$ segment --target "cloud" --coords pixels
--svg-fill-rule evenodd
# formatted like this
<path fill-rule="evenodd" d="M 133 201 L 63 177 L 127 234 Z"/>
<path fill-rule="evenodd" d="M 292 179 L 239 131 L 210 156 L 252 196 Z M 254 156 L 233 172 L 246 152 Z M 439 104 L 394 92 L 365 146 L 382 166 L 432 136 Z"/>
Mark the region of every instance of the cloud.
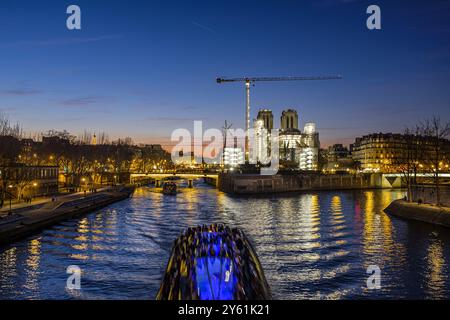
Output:
<path fill-rule="evenodd" d="M 195 21 L 190 22 L 195 26 L 203 30 L 211 33 L 216 33 L 214 32 L 216 31 L 211 28 L 207 26 L 197 22 Z"/>
<path fill-rule="evenodd" d="M 87 96 L 83 97 L 79 97 L 68 99 L 62 101 L 62 104 L 66 106 L 84 106 L 105 102 L 105 97 L 95 96 Z"/>
<path fill-rule="evenodd" d="M 13 89 L 9 89 L 1 90 L 0 93 L 2 95 L 23 96 L 26 96 L 33 95 L 41 93 L 41 91 L 40 90 L 21 88 L 15 88 Z"/>
<path fill-rule="evenodd" d="M 202 117 L 196 117 L 198 118 L 192 117 L 151 117 L 145 119 L 146 121 L 157 122 L 171 122 L 190 121 L 202 121 L 207 119 L 208 118 Z"/>
<path fill-rule="evenodd" d="M 318 130 L 319 132 L 324 131 L 337 131 L 354 130 L 360 130 L 365 128 L 359 127 L 319 127 Z"/>
<path fill-rule="evenodd" d="M 61 119 L 61 121 L 72 122 L 77 122 L 89 120 L 89 117 L 81 116 L 79 117 L 65 117 Z"/>
<path fill-rule="evenodd" d="M 361 2 L 363 0 L 315 0 L 312 2 L 314 6 L 321 7 L 331 7 L 348 4 L 351 3 Z"/>
<path fill-rule="evenodd" d="M 62 45 L 66 45 L 86 43 L 90 43 L 102 41 L 107 40 L 111 40 L 118 39 L 122 38 L 122 35 L 116 35 L 106 35 L 94 37 L 76 38 L 70 38 L 50 39 L 46 40 L 26 41 L 21 41 L 13 43 L 3 44 L 2 46 L 12 47 L 19 46 L 45 46 Z"/>

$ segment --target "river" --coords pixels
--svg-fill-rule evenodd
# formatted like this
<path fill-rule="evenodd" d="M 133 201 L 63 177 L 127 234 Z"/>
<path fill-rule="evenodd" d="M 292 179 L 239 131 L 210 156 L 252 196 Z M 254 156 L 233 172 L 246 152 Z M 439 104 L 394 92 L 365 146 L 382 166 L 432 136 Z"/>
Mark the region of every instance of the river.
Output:
<path fill-rule="evenodd" d="M 66 221 L 31 237 L 0 248 L 0 299 L 154 299 L 169 256 L 172 242 L 184 227 L 218 222 L 242 228 L 254 244 L 275 299 L 400 299 L 404 298 L 425 299 L 450 299 L 449 267 L 450 263 L 450 230 L 412 221 L 404 221 L 386 214 L 382 211 L 391 201 L 404 196 L 401 190 L 376 190 L 315 192 L 298 194 L 249 197 L 231 197 L 197 180 L 194 189 L 183 188 L 178 196 L 165 196 L 148 187 L 138 188 L 131 198 L 79 218 Z M 66 290 L 67 268 L 71 264 L 81 268 L 81 290 Z M 367 289 L 367 267 L 374 265 L 380 268 L 380 289 Z"/>

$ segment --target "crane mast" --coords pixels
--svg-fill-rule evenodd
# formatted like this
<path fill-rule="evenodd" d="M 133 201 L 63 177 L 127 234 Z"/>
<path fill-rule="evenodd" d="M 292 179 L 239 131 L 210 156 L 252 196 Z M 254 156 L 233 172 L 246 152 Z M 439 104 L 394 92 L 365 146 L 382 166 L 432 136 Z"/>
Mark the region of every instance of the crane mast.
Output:
<path fill-rule="evenodd" d="M 228 78 L 216 78 L 216 81 L 218 84 L 232 82 L 244 82 L 246 90 L 246 107 L 245 122 L 246 126 L 245 147 L 245 152 L 244 150 L 246 164 L 249 160 L 249 140 L 250 118 L 250 85 L 255 82 L 276 81 L 294 81 L 317 80 L 335 80 L 343 78 L 339 75 L 335 76 L 303 76 L 281 77 L 250 77 Z"/>
<path fill-rule="evenodd" d="M 250 82 L 248 81 L 247 80 L 245 84 L 246 88 L 246 126 L 245 145 L 244 155 L 245 157 L 245 162 L 247 163 L 249 159 L 249 138 L 250 118 Z"/>

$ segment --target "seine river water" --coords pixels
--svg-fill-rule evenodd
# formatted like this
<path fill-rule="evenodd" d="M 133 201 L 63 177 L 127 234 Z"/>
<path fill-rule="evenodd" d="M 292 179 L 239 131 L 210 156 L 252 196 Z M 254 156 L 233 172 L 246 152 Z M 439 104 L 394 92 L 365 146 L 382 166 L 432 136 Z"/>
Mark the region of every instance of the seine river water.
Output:
<path fill-rule="evenodd" d="M 184 189 L 176 196 L 166 196 L 146 187 L 138 188 L 131 198 L 80 218 L 67 221 L 25 240 L 0 248 L 0 299 L 154 299 L 168 258 L 172 242 L 184 227 L 219 222 L 242 228 L 253 242 L 265 271 L 266 277 L 276 299 L 345 299 L 450 298 L 450 230 L 415 222 L 401 220 L 387 215 L 382 211 L 391 201 L 405 195 L 400 190 L 378 190 L 315 192 L 283 196 L 231 197 L 198 181 L 194 189 Z M 82 269 L 81 290 L 66 290 L 66 267 L 76 265 Z M 377 265 L 380 269 L 381 288 L 369 290 L 366 283 L 369 276 L 366 272 L 369 265 Z"/>

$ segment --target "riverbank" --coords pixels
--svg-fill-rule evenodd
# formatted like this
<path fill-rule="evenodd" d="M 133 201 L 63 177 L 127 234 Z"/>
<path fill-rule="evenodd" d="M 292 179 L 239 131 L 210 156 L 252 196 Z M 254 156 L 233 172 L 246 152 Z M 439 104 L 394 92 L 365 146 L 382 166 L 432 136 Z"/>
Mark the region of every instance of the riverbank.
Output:
<path fill-rule="evenodd" d="M 90 194 L 85 196 L 84 194 L 77 194 L 67 198 L 60 199 L 42 204 L 38 208 L 34 207 L 30 207 L 26 210 L 0 218 L 0 245 L 14 241 L 34 233 L 49 227 L 62 221 L 77 216 L 88 213 L 129 197 L 134 189 L 123 187 Z"/>
<path fill-rule="evenodd" d="M 62 194 L 62 193 L 49 196 L 36 198 L 29 202 L 28 203 L 23 201 L 19 202 L 14 202 L 10 205 L 5 203 L 3 207 L 0 210 L 0 218 L 7 216 L 10 212 L 14 214 L 15 213 L 27 212 L 33 209 L 37 209 L 48 203 L 53 201 L 53 199 L 64 200 L 76 199 L 77 198 L 84 194 L 84 192 L 74 192 L 70 193 Z M 100 191 L 107 191 L 107 187 L 99 190 Z"/>
<path fill-rule="evenodd" d="M 324 191 L 337 190 L 350 190 L 363 189 L 382 188 L 381 183 L 377 181 L 376 176 L 367 174 L 356 175 L 344 174 L 326 175 L 318 173 L 305 173 L 266 175 L 256 174 L 238 174 L 226 173 L 219 175 L 218 184 L 219 190 L 226 193 L 235 195 L 246 194 L 267 194 L 326 190 Z M 378 178 L 382 177 L 378 174 Z"/>
<path fill-rule="evenodd" d="M 387 213 L 399 217 L 428 223 L 442 226 L 446 227 L 450 227 L 450 207 L 439 207 L 434 205 L 426 204 L 420 204 L 416 203 L 408 202 L 404 200 L 395 200 L 386 208 L 383 210 Z"/>

